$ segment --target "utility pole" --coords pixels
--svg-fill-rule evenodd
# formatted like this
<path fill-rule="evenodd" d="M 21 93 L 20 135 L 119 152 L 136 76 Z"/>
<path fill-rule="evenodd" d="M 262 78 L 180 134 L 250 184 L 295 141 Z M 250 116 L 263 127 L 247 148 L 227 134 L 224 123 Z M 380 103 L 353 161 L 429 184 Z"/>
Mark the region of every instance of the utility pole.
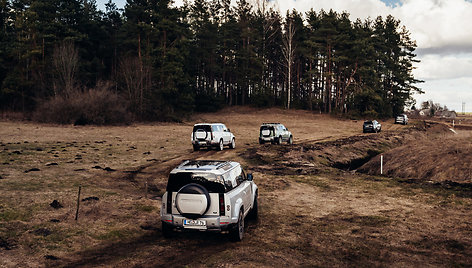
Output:
<path fill-rule="evenodd" d="M 467 103 L 463 102 L 462 103 L 462 112 L 464 116 L 465 114 L 465 104 Z"/>

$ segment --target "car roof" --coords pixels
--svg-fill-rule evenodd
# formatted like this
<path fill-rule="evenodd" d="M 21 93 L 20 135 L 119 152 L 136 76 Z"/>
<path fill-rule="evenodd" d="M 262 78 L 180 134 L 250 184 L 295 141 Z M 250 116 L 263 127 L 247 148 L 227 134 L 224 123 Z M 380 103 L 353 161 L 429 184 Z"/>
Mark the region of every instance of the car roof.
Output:
<path fill-rule="evenodd" d="M 183 162 L 177 167 L 170 172 L 173 174 L 180 172 L 204 172 L 208 173 L 209 172 L 213 173 L 217 175 L 221 175 L 234 168 L 240 165 L 238 162 L 231 161 L 213 160 L 187 160 Z"/>
<path fill-rule="evenodd" d="M 280 123 L 263 123 L 260 125 L 283 125 Z"/>
<path fill-rule="evenodd" d="M 225 125 L 222 123 L 198 123 L 193 126 L 208 125 Z"/>

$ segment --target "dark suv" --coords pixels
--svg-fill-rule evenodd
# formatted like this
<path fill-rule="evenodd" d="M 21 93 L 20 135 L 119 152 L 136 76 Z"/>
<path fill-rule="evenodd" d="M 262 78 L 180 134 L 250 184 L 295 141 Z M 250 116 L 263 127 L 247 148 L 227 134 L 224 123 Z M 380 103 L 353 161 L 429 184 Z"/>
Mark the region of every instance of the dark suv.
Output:
<path fill-rule="evenodd" d="M 271 142 L 273 144 L 280 144 L 283 142 L 287 142 L 288 144 L 292 144 L 293 142 L 293 138 L 292 134 L 283 124 L 277 123 L 263 123 L 260 128 L 259 143 L 263 144 L 267 142 Z"/>

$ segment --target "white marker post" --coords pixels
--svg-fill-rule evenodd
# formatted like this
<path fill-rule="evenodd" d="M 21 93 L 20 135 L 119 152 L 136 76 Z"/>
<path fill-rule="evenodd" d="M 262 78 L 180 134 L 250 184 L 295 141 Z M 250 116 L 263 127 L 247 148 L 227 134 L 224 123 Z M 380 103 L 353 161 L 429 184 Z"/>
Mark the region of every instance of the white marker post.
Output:
<path fill-rule="evenodd" d="M 380 174 L 383 175 L 383 155 L 381 155 L 380 158 Z"/>

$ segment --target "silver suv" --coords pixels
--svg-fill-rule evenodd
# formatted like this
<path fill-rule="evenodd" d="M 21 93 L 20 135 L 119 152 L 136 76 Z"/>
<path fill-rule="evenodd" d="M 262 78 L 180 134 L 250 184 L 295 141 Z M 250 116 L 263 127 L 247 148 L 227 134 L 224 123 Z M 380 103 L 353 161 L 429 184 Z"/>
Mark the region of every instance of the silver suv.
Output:
<path fill-rule="evenodd" d="M 396 116 L 395 120 L 395 124 L 400 124 L 407 125 L 408 123 L 408 118 L 406 114 L 402 114 L 397 116 Z"/>
<path fill-rule="evenodd" d="M 264 144 L 266 142 L 270 142 L 273 144 L 280 144 L 283 142 L 287 142 L 288 144 L 292 144 L 293 142 L 293 138 L 292 134 L 283 124 L 277 123 L 263 123 L 260 128 L 259 142 L 260 144 Z"/>
<path fill-rule="evenodd" d="M 236 144 L 235 143 L 235 136 L 231 133 L 230 129 L 223 124 L 219 123 L 201 123 L 199 124 L 195 124 L 191 135 L 191 139 L 194 151 L 198 150 L 202 147 L 215 147 L 220 151 L 224 149 L 224 146 L 229 146 L 229 148 L 234 149 Z"/>
<path fill-rule="evenodd" d="M 244 234 L 244 221 L 246 217 L 256 219 L 258 212 L 258 187 L 253 181 L 252 174 L 246 174 L 239 163 L 230 161 L 196 160 L 187 160 L 171 171 L 168 180 L 166 191 L 162 197 L 161 218 L 163 236 L 170 237 L 175 229 L 190 229 L 204 231 L 229 232 L 232 241 L 242 241 Z"/>

